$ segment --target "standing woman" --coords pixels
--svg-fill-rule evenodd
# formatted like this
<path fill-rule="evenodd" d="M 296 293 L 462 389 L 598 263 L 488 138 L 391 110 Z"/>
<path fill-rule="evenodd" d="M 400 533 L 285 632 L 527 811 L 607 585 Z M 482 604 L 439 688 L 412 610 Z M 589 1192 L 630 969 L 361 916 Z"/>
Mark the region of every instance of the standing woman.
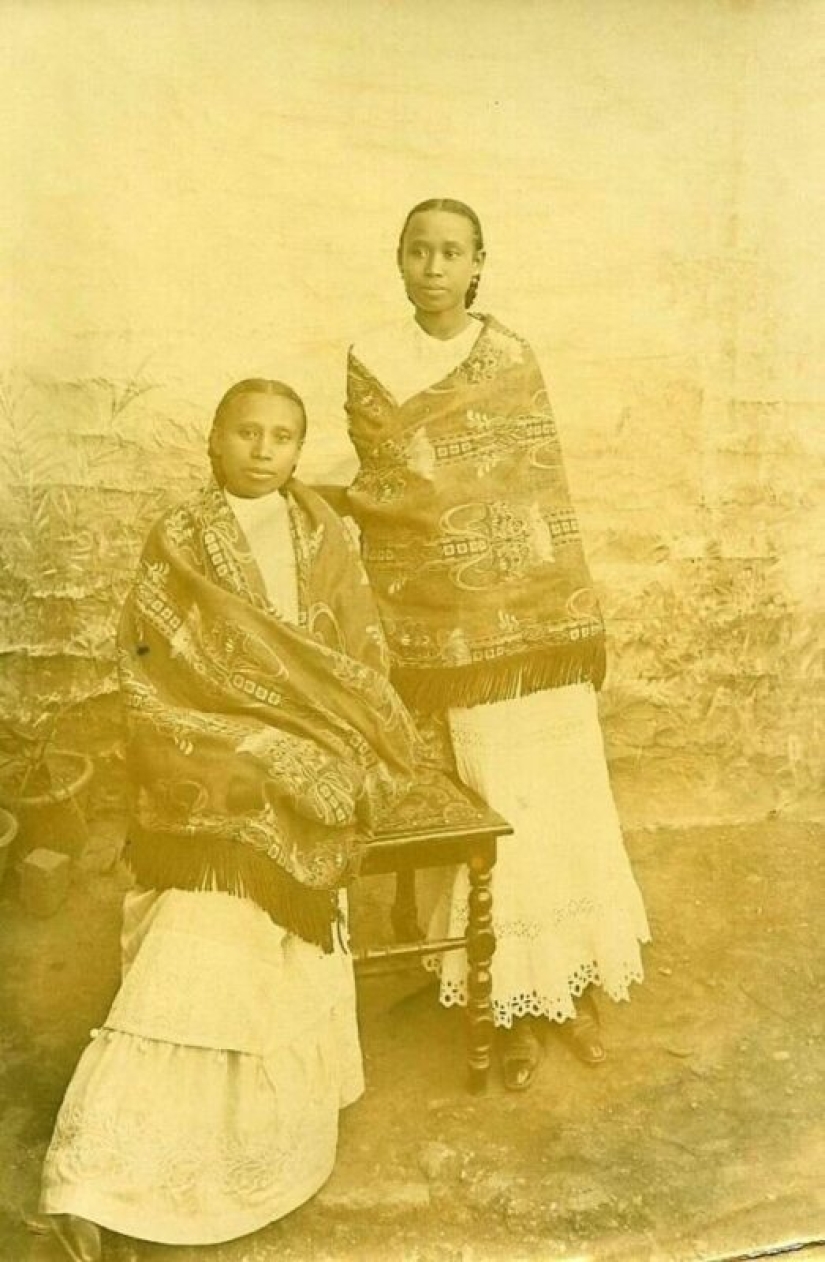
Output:
<path fill-rule="evenodd" d="M 481 224 L 471 207 L 451 199 L 431 199 L 412 208 L 401 231 L 396 261 L 415 314 L 356 343 L 348 360 L 347 413 L 361 468 L 349 492 L 351 509 L 362 531 L 363 555 L 383 619 L 396 687 L 418 713 L 445 715 L 459 775 L 514 825 L 515 835 L 501 847 L 494 877 L 493 1009 L 501 1041 L 504 1082 L 512 1091 L 527 1088 L 538 1064 L 540 1047 L 530 1017 L 555 1021 L 580 1060 L 595 1066 L 606 1058 L 591 990 L 599 986 L 612 1000 L 628 999 L 629 984 L 642 978 L 639 944 L 650 938 L 644 907 L 626 857 L 606 766 L 595 696 L 605 669 L 604 631 L 567 485 L 555 424 L 539 367 L 528 344 L 490 317 L 471 313 L 485 259 Z M 435 908 L 429 934 L 462 933 L 467 919 L 467 873 L 460 869 Z M 460 951 L 438 960 L 443 1005 L 466 1004 L 466 956 Z"/>

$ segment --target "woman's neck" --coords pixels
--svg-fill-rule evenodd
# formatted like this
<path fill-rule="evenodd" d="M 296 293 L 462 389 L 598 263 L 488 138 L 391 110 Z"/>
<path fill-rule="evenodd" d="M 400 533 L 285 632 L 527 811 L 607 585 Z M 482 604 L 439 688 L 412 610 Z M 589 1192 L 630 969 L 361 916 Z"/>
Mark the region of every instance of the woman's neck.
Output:
<path fill-rule="evenodd" d="M 464 332 L 469 325 L 472 318 L 465 308 L 456 310 L 432 313 L 415 309 L 415 319 L 418 324 L 427 334 L 440 340 L 448 340 Z"/>
<path fill-rule="evenodd" d="M 265 501 L 270 501 L 278 497 L 285 498 L 285 490 L 282 486 L 266 492 L 262 495 L 255 495 L 251 496 L 243 495 L 230 491 L 228 487 L 223 487 L 224 493 L 229 497 L 230 501 L 246 504 L 259 504 Z"/>

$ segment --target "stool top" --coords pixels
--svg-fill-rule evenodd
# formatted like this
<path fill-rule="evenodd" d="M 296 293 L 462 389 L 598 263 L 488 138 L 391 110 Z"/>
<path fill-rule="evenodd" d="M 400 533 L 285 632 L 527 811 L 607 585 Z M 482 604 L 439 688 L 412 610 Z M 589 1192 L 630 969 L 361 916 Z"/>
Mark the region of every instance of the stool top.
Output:
<path fill-rule="evenodd" d="M 465 835 L 498 837 L 512 833 L 512 827 L 467 786 L 434 768 L 425 768 L 419 775 L 407 796 L 380 820 L 367 840 L 367 845 L 388 841 L 420 841 L 445 835 L 455 838 Z"/>

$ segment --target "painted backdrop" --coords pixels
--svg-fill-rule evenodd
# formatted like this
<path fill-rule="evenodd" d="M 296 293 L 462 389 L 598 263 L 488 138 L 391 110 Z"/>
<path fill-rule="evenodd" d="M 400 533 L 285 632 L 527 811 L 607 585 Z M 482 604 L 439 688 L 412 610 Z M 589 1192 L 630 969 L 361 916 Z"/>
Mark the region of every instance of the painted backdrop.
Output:
<path fill-rule="evenodd" d="M 102 794 L 118 764 L 112 669 L 112 630 L 128 574 L 151 517 L 205 475 L 203 440 L 216 399 L 234 379 L 256 374 L 286 378 L 306 396 L 312 422 L 303 475 L 338 480 L 351 472 L 342 411 L 345 348 L 357 333 L 403 310 L 393 248 L 406 207 L 423 196 L 454 195 L 475 205 L 486 227 L 489 260 L 478 303 L 533 341 L 549 378 L 586 538 L 611 631 L 612 664 L 602 704 L 616 783 L 628 823 L 660 823 L 822 811 L 822 476 L 825 352 L 818 266 L 825 251 L 825 128 L 821 82 L 825 6 L 815 0 L 515 0 L 506 3 L 349 1 L 5 0 L 1 12 L 4 193 L 0 205 L 3 321 L 0 541 L 6 590 L 0 617 L 3 707 L 33 711 L 68 695 L 85 701 L 66 731 L 95 750 Z"/>

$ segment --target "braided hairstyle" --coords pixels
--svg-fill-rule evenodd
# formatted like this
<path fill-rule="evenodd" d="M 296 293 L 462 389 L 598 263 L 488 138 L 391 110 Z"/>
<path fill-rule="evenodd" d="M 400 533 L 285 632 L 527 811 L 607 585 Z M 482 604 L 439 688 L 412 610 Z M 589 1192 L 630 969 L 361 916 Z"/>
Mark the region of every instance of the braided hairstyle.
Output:
<path fill-rule="evenodd" d="M 479 218 L 470 206 L 460 200 L 449 198 L 432 198 L 423 201 L 414 206 L 407 215 L 400 234 L 397 249 L 397 263 L 401 266 L 404 237 L 411 220 L 416 214 L 432 211 L 443 211 L 458 215 L 468 220 L 472 227 L 474 246 L 477 253 L 484 250 L 483 232 Z M 465 308 L 470 309 L 477 294 L 480 277 L 474 276 L 465 295 Z"/>
<path fill-rule="evenodd" d="M 223 486 L 225 481 L 220 457 L 215 445 L 215 440 L 233 400 L 244 394 L 260 394 L 285 398 L 294 403 L 300 410 L 303 420 L 302 438 L 306 434 L 307 420 L 305 405 L 300 396 L 287 384 L 277 380 L 253 378 L 242 380 L 231 387 L 220 400 L 215 412 L 208 439 L 208 453 L 214 476 L 219 485 Z"/>

